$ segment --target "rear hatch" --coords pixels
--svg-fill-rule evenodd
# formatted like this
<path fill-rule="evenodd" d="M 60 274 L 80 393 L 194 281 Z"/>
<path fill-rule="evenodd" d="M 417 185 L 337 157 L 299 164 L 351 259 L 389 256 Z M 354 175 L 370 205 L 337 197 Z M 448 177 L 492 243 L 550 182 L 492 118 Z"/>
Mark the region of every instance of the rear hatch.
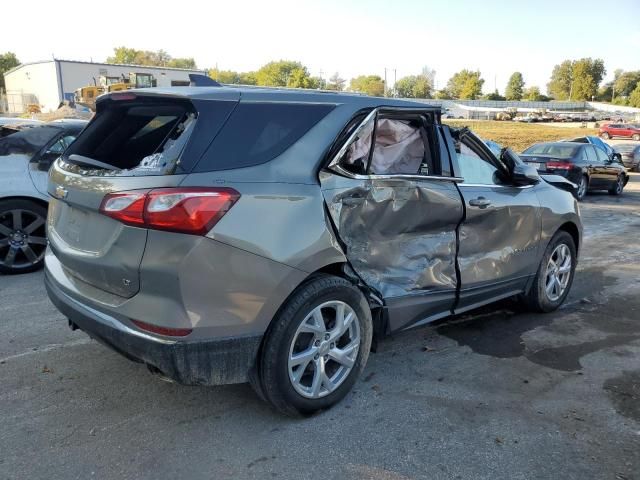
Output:
<path fill-rule="evenodd" d="M 238 94 L 230 94 L 222 101 L 196 100 L 174 94 L 134 93 L 130 92 L 110 95 L 98 101 L 96 116 L 61 158 L 56 161 L 50 172 L 48 191 L 53 198 L 49 206 L 48 229 L 50 248 L 68 273 L 87 283 L 112 294 L 127 298 L 136 294 L 140 287 L 139 270 L 147 238 L 147 229 L 124 224 L 99 212 L 106 194 L 117 192 L 178 186 L 198 160 L 237 103 Z"/>

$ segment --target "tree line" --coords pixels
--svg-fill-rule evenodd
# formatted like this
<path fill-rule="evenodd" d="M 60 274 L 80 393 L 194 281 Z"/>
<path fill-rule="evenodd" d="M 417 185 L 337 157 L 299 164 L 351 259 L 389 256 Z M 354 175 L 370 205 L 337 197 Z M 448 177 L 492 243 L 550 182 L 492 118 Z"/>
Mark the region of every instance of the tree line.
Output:
<path fill-rule="evenodd" d="M 630 71 L 616 70 L 612 81 L 602 84 L 606 71 L 603 59 L 582 58 L 577 60 L 566 60 L 554 66 L 549 82 L 546 86 L 548 96 L 542 94 L 538 85 L 527 86 L 522 73 L 517 71 L 510 76 L 504 90 L 504 96 L 497 91 L 486 94 L 481 93 L 485 82 L 478 70 L 464 69 L 454 74 L 441 89 L 435 90 L 435 70 L 425 66 L 419 74 L 401 77 L 391 86 L 385 84 L 385 80 L 380 75 L 359 75 L 348 82 L 337 72 L 327 79 L 311 75 L 309 69 L 299 61 L 281 60 L 268 62 L 255 71 L 241 72 L 211 68 L 207 70 L 210 77 L 222 83 L 264 86 L 286 87 L 360 92 L 369 95 L 408 98 L 424 98 L 474 100 L 527 100 L 531 101 L 564 100 L 574 101 L 595 100 L 630 106 L 640 107 L 640 71 Z M 164 50 L 150 51 L 121 46 L 114 48 L 114 54 L 106 59 L 108 63 L 114 63 L 196 69 L 196 61 L 190 57 L 173 57 Z M 0 74 L 14 67 L 20 64 L 14 53 L 0 54 Z M 4 78 L 0 75 L 0 90 L 4 88 Z"/>

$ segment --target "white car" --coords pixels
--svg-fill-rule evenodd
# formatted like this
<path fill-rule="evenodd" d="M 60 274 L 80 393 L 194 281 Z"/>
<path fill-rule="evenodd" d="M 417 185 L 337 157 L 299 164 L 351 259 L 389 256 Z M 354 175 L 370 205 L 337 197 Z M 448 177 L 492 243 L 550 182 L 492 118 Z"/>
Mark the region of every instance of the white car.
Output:
<path fill-rule="evenodd" d="M 47 212 L 48 197 L 46 188 L 49 168 L 54 160 L 72 143 L 87 123 L 83 120 L 59 120 L 53 122 L 38 124 L 16 122 L 10 125 L 3 125 L 0 141 L 0 273 L 8 274 L 32 271 L 42 266 L 46 244 L 45 224 Z"/>

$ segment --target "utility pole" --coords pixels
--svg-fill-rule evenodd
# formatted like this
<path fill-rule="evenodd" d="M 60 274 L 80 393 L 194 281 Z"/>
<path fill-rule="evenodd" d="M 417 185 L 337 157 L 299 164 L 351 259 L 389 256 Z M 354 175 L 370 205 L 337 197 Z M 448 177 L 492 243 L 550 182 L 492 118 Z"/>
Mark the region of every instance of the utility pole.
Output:
<path fill-rule="evenodd" d="M 615 84 L 613 84 L 612 87 L 612 97 L 611 101 L 612 103 L 614 102 L 615 92 Z"/>
<path fill-rule="evenodd" d="M 386 98 L 387 94 L 387 67 L 384 67 L 384 95 Z"/>

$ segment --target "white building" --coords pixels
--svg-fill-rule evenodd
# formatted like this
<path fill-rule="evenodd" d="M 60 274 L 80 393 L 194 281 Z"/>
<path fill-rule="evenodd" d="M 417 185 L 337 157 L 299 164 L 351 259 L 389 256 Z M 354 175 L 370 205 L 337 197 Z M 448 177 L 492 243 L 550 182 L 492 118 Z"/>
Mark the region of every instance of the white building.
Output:
<path fill-rule="evenodd" d="M 63 100 L 72 100 L 76 89 L 99 82 L 100 76 L 111 77 L 128 77 L 130 73 L 145 73 L 154 75 L 158 87 L 189 85 L 189 73 L 204 74 L 203 70 L 192 70 L 164 67 L 143 66 L 85 62 L 53 59 L 39 62 L 24 63 L 4 73 L 8 111 L 14 113 L 20 113 L 24 112 L 28 104 L 38 104 L 42 112 L 49 112 L 57 109 Z"/>

